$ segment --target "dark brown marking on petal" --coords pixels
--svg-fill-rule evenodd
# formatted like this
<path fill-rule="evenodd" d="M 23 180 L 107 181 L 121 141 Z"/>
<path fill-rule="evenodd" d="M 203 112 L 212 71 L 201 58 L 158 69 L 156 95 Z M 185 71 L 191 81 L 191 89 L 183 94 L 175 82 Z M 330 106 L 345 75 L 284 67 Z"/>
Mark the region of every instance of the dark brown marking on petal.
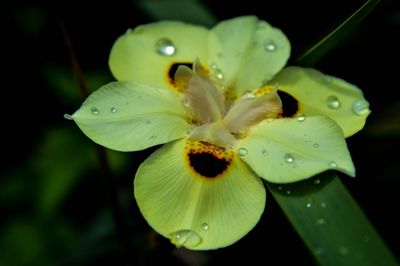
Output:
<path fill-rule="evenodd" d="M 200 141 L 188 141 L 185 149 L 186 151 L 189 166 L 195 172 L 202 177 L 209 179 L 215 178 L 223 175 L 223 173 L 227 171 L 232 163 L 234 155 L 233 151 L 228 151 L 224 148 L 216 145 L 205 142 Z"/>
<path fill-rule="evenodd" d="M 213 178 L 219 175 L 224 172 L 227 168 L 229 166 L 230 162 L 224 159 L 220 159 L 215 156 L 212 154 L 205 152 L 203 153 L 194 153 L 188 154 L 189 158 L 190 164 L 195 171 L 199 174 L 205 177 L 212 178 Z"/>
<path fill-rule="evenodd" d="M 278 90 L 277 92 L 282 102 L 282 112 L 281 116 L 284 117 L 292 117 L 296 115 L 299 109 L 299 102 L 292 96 L 284 91 Z"/>

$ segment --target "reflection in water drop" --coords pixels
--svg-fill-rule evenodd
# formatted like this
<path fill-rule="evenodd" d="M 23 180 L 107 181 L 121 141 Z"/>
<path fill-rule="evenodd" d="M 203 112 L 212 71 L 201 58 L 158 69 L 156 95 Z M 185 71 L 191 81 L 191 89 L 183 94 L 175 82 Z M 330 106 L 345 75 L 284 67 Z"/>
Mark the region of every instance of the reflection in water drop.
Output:
<path fill-rule="evenodd" d="M 294 158 L 293 157 L 290 153 L 286 153 L 284 156 L 284 159 L 286 163 L 292 163 L 294 162 Z"/>
<path fill-rule="evenodd" d="M 340 101 L 339 100 L 336 96 L 332 95 L 330 96 L 328 96 L 326 100 L 327 106 L 332 109 L 339 109 L 341 105 Z"/>
<path fill-rule="evenodd" d="M 198 246 L 202 241 L 202 239 L 198 234 L 191 230 L 180 230 L 170 234 L 170 241 L 178 247 L 182 247 L 183 246 L 191 248 Z"/>
<path fill-rule="evenodd" d="M 210 228 L 209 227 L 208 223 L 202 223 L 201 228 L 205 231 L 206 231 Z"/>
<path fill-rule="evenodd" d="M 267 41 L 264 46 L 265 50 L 269 52 L 272 52 L 276 50 L 277 48 L 276 44 L 271 40 L 269 41 Z"/>
<path fill-rule="evenodd" d="M 90 110 L 90 112 L 94 115 L 98 115 L 99 114 L 99 110 L 95 107 L 92 107 Z"/>
<path fill-rule="evenodd" d="M 158 54 L 165 56 L 171 56 L 175 54 L 176 53 L 176 49 L 173 43 L 170 39 L 166 38 L 160 38 L 155 44 L 155 49 Z"/>
<path fill-rule="evenodd" d="M 369 104 L 366 100 L 362 99 L 355 101 L 352 108 L 353 108 L 353 111 L 355 114 L 360 116 L 368 114 L 369 110 Z"/>
<path fill-rule="evenodd" d="M 245 148 L 239 148 L 237 151 L 238 155 L 241 156 L 245 156 L 248 152 L 249 151 Z"/>

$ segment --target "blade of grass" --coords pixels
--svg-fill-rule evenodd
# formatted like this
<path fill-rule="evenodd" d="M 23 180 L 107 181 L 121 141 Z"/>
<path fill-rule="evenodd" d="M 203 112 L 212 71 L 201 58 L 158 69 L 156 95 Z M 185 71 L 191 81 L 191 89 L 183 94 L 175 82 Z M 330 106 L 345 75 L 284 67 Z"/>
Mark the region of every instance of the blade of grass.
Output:
<path fill-rule="evenodd" d="M 304 66 L 312 66 L 340 41 L 344 37 L 350 33 L 355 27 L 359 23 L 364 20 L 371 11 L 375 9 L 380 0 L 369 0 L 357 10 L 343 22 L 332 30 L 331 32 L 320 39 L 316 44 L 312 46 L 304 52 L 295 60 L 296 64 Z"/>
<path fill-rule="evenodd" d="M 361 265 L 366 266 L 387 265 L 398 265 L 395 259 L 367 218 L 359 206 L 334 172 L 325 172 L 309 180 L 285 185 L 267 184 L 270 191 L 302 239 L 313 255 L 319 265 Z"/>

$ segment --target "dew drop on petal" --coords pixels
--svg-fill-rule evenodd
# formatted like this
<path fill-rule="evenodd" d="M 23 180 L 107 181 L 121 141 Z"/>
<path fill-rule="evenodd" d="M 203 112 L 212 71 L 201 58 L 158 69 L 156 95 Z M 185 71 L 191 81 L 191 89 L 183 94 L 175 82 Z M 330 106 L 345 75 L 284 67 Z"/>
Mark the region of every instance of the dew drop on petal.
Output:
<path fill-rule="evenodd" d="M 205 222 L 201 224 L 201 228 L 205 231 L 206 231 L 210 228 L 209 227 L 208 223 L 205 223 Z"/>
<path fill-rule="evenodd" d="M 211 69 L 214 69 L 212 70 L 218 69 L 218 67 L 216 63 L 211 63 L 210 65 Z"/>
<path fill-rule="evenodd" d="M 270 40 L 266 42 L 264 46 L 265 51 L 272 52 L 276 50 L 277 49 L 277 45 L 271 40 Z"/>
<path fill-rule="evenodd" d="M 166 38 L 160 38 L 155 44 L 155 49 L 158 54 L 165 56 L 171 56 L 175 54 L 176 53 L 176 49 L 173 43 L 170 39 Z"/>
<path fill-rule="evenodd" d="M 317 219 L 316 223 L 318 224 L 316 225 L 321 225 L 325 224 L 325 220 L 323 218 L 319 218 L 320 219 Z"/>
<path fill-rule="evenodd" d="M 286 193 L 288 195 L 292 194 L 291 193 L 291 191 L 290 190 L 286 190 L 285 194 Z"/>
<path fill-rule="evenodd" d="M 186 246 L 187 247 L 195 247 L 199 245 L 202 241 L 202 239 L 198 234 L 191 230 L 180 230 L 170 234 L 170 239 L 173 244 L 174 244 L 178 247 Z"/>
<path fill-rule="evenodd" d="M 224 79 L 224 75 L 222 71 L 223 70 L 218 69 L 220 68 L 215 68 L 217 69 L 214 69 L 214 77 L 219 80 L 223 80 Z"/>
<path fill-rule="evenodd" d="M 94 107 L 93 106 L 90 110 L 90 112 L 94 115 L 98 115 L 99 113 L 99 112 L 98 108 Z"/>
<path fill-rule="evenodd" d="M 284 156 L 284 159 L 286 163 L 292 163 L 294 162 L 294 158 L 293 157 L 290 153 L 286 153 Z"/>
<path fill-rule="evenodd" d="M 111 114 L 112 113 L 116 113 L 117 112 L 117 108 L 113 107 L 110 109 Z"/>
<path fill-rule="evenodd" d="M 309 202 L 307 202 L 306 205 L 307 208 L 311 208 L 312 204 Z"/>
<path fill-rule="evenodd" d="M 359 100 L 358 100 L 353 103 L 353 108 L 352 106 L 353 111 L 355 114 L 360 116 L 368 114 L 369 110 L 369 104 L 366 100 L 362 99 L 361 99 Z"/>
<path fill-rule="evenodd" d="M 325 202 L 321 202 L 320 205 L 322 208 L 326 208 L 327 204 Z"/>
<path fill-rule="evenodd" d="M 239 148 L 237 151 L 237 154 L 240 156 L 245 156 L 248 152 L 248 150 L 247 149 L 242 147 L 243 148 Z"/>
<path fill-rule="evenodd" d="M 335 168 L 337 167 L 337 163 L 334 161 L 330 161 L 329 164 L 330 167 Z"/>
<path fill-rule="evenodd" d="M 277 188 L 278 190 L 282 190 L 284 188 L 282 186 L 278 186 Z"/>
<path fill-rule="evenodd" d="M 339 109 L 341 105 L 340 101 L 339 100 L 336 96 L 332 95 L 330 96 L 328 96 L 326 100 L 327 106 L 332 109 Z"/>
<path fill-rule="evenodd" d="M 268 155 L 268 151 L 265 149 L 262 150 L 262 155 L 267 156 Z"/>
<path fill-rule="evenodd" d="M 300 122 L 301 122 L 305 121 L 306 117 L 303 115 L 301 115 L 297 117 L 297 121 Z"/>
<path fill-rule="evenodd" d="M 313 183 L 315 184 L 313 185 L 319 185 L 321 181 L 319 180 L 321 179 L 315 179 Z"/>
<path fill-rule="evenodd" d="M 316 148 L 320 147 L 319 146 L 319 143 L 313 143 L 313 147 Z"/>

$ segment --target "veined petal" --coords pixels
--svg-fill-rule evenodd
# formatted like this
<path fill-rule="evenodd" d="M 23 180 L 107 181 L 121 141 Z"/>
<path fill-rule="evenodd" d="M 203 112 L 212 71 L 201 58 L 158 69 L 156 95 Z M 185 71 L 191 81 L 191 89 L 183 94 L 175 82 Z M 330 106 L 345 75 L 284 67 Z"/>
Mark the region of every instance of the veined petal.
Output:
<path fill-rule="evenodd" d="M 141 150 L 154 145 L 161 144 L 174 140 L 185 137 L 190 126 L 186 121 L 185 112 L 181 104 L 178 96 L 175 92 L 146 85 L 131 81 L 132 82 L 112 82 L 102 87 L 93 93 L 87 98 L 78 111 L 71 116 L 84 133 L 95 142 L 108 148 L 121 151 L 132 151 Z"/>
<path fill-rule="evenodd" d="M 174 64 L 185 63 L 192 63 L 195 58 L 203 56 L 206 48 L 206 41 L 208 30 L 204 27 L 192 25 L 181 22 L 167 21 L 162 21 L 139 26 L 133 30 L 129 30 L 123 35 L 117 39 L 112 48 L 109 60 L 110 69 L 117 80 L 132 80 L 159 87 L 173 87 L 171 80 L 170 71 Z"/>
<path fill-rule="evenodd" d="M 350 136 L 362 129 L 365 123 L 366 119 L 370 112 L 368 103 L 365 99 L 361 90 L 355 86 L 341 79 L 334 77 L 325 75 L 318 71 L 313 69 L 297 67 L 287 67 L 277 74 L 270 83 L 272 87 L 279 83 L 279 89 L 293 96 L 299 103 L 299 112 L 307 116 L 320 115 L 327 116 L 334 120 L 342 129 L 345 136 Z"/>
<path fill-rule="evenodd" d="M 309 178 L 319 173 L 329 169 L 339 170 L 351 176 L 355 176 L 355 170 L 342 132 L 339 126 L 332 120 L 326 117 L 319 117 L 309 117 L 304 120 L 291 119 L 285 118 L 263 123 L 253 129 L 249 135 L 237 144 L 248 152 L 241 157 L 258 175 L 268 181 L 276 183 L 286 183 L 293 182 Z"/>
<path fill-rule="evenodd" d="M 264 209 L 266 197 L 265 189 L 260 179 L 236 155 L 232 150 L 227 150 L 213 145 L 195 141 L 179 140 L 165 145 L 154 153 L 139 167 L 134 182 L 134 193 L 141 212 L 150 225 L 160 234 L 170 239 L 174 244 L 191 249 L 203 250 L 220 248 L 234 243 L 250 231 L 258 221 Z"/>
<path fill-rule="evenodd" d="M 249 90 L 254 90 L 270 79 L 285 65 L 290 53 L 290 43 L 284 34 L 278 29 L 271 27 L 267 22 L 259 20 L 253 16 L 245 16 L 223 21 L 215 26 L 210 32 L 208 40 L 208 51 L 206 60 L 211 67 L 211 70 L 219 83 L 228 88 L 233 95 L 240 96 L 245 92 Z"/>

